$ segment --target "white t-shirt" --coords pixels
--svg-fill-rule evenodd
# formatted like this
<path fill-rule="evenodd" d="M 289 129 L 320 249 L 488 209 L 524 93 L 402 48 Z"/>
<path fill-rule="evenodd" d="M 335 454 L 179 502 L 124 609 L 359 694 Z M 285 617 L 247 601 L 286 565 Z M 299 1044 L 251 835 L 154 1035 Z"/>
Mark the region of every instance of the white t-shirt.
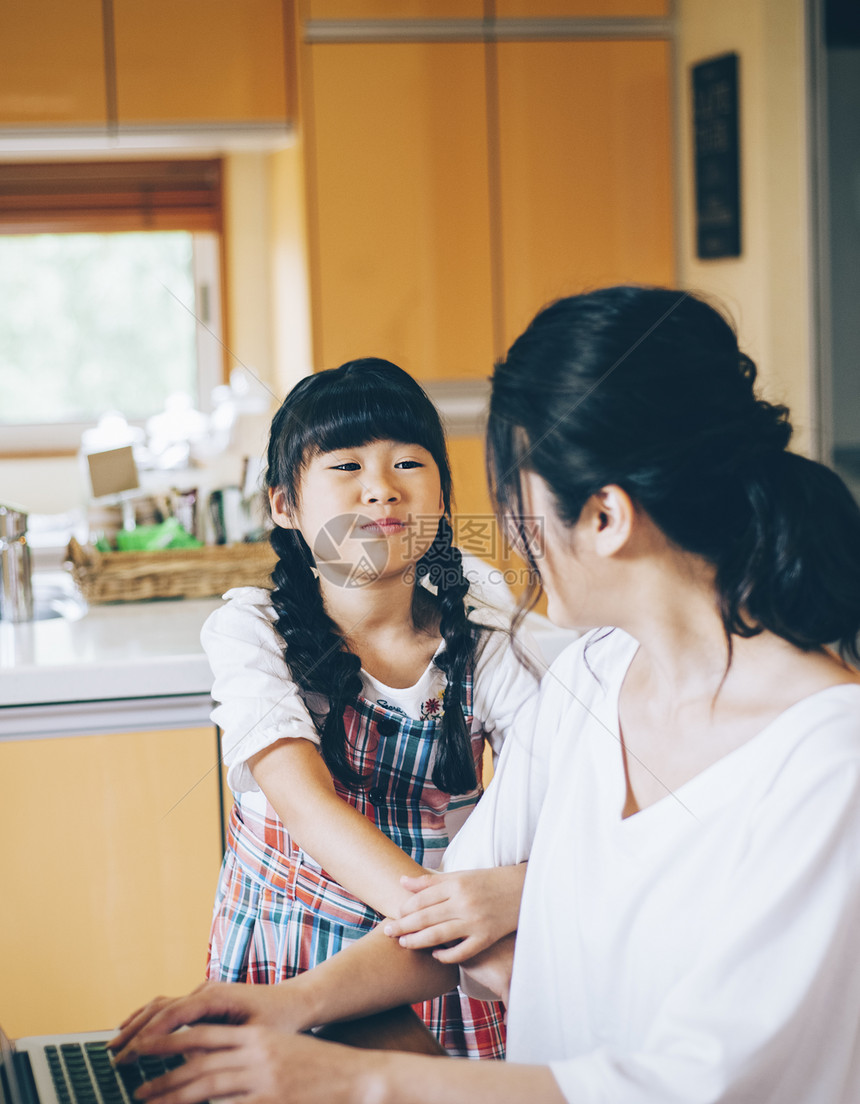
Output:
<path fill-rule="evenodd" d="M 622 820 L 626 786 L 620 747 L 617 698 L 637 643 L 618 629 L 575 643 L 545 675 L 534 733 L 513 733 L 503 749 L 495 779 L 465 827 L 445 854 L 444 869 L 466 869 L 529 860 L 518 931 L 508 1019 L 508 1060 L 549 1064 L 569 1104 L 856 1104 L 860 1101 L 860 685 L 833 686 L 792 706 L 748 742 L 657 803 Z"/>
<path fill-rule="evenodd" d="M 214 675 L 212 695 L 217 704 L 210 716 L 222 731 L 224 763 L 228 766 L 227 782 L 233 793 L 242 795 L 243 805 L 264 813 L 266 802 L 246 762 L 250 757 L 284 737 L 301 737 L 319 744 L 319 735 L 289 671 L 284 656 L 284 644 L 274 627 L 275 615 L 269 590 L 245 586 L 225 593 L 225 604 L 210 615 L 201 631 L 201 640 Z M 473 732 L 485 731 L 496 755 L 516 716 L 536 703 L 537 679 L 517 660 L 507 631 L 489 632 L 476 660 L 472 690 Z M 362 669 L 363 698 L 418 720 L 432 715 L 433 702 L 439 703 L 445 687 L 445 674 L 431 662 L 415 685 L 404 689 L 387 687 Z M 482 606 L 471 615 L 478 624 L 505 625 L 505 615 Z M 525 653 L 541 668 L 539 650 L 528 634 L 520 633 L 518 638 Z M 322 698 L 310 701 L 315 711 L 324 712 L 327 703 Z"/>

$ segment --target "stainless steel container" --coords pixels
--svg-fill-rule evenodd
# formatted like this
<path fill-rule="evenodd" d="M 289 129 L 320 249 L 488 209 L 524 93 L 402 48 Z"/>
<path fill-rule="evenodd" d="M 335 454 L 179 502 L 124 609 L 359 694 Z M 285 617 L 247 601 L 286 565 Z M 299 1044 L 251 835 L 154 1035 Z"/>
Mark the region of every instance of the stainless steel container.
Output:
<path fill-rule="evenodd" d="M 27 514 L 18 508 L 0 505 L 0 620 L 18 622 L 33 620 L 32 572 L 30 550 L 26 537 Z"/>

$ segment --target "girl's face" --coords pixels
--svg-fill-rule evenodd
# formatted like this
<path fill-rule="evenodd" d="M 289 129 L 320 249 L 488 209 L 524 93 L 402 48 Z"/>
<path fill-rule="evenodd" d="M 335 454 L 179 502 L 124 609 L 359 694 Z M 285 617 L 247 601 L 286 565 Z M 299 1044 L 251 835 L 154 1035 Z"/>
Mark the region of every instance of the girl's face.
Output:
<path fill-rule="evenodd" d="M 431 546 L 444 511 L 439 470 L 431 454 L 420 445 L 380 439 L 355 447 L 318 454 L 307 460 L 298 489 L 298 507 L 290 511 L 283 490 L 270 491 L 272 515 L 277 525 L 298 528 L 312 552 L 322 578 L 331 583 L 351 587 L 366 585 L 383 577 L 406 573 Z"/>

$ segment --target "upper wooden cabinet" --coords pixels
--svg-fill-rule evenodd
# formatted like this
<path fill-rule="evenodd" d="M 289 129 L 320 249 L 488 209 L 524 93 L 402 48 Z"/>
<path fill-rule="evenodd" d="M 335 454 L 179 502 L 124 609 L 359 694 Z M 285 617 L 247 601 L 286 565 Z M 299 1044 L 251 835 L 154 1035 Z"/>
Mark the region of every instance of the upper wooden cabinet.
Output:
<path fill-rule="evenodd" d="M 670 67 L 669 44 L 663 41 L 602 41 L 501 43 L 498 47 L 500 193 L 505 346 L 509 345 L 541 307 L 553 299 L 594 287 L 629 282 L 670 285 L 674 278 L 674 257 Z"/>
<path fill-rule="evenodd" d="M 482 19 L 487 17 L 484 0 L 303 0 L 302 11 L 304 18 L 319 20 L 390 19 Z M 543 18 L 608 18 L 665 17 L 669 15 L 669 0 L 494 0 L 494 18 L 538 19 Z"/>
<path fill-rule="evenodd" d="M 324 45 L 311 47 L 306 94 L 309 111 L 309 204 L 315 368 L 333 367 L 346 360 L 369 354 L 389 358 L 420 377 L 487 376 L 493 363 L 492 294 L 484 56 L 481 44 L 407 44 Z"/>
<path fill-rule="evenodd" d="M 0 126 L 34 127 L 72 125 L 97 126 L 106 124 L 107 113 L 101 0 L 37 0 L 18 3 L 13 0 L 0 0 Z"/>
<path fill-rule="evenodd" d="M 669 0 L 495 0 L 495 14 L 497 18 L 600 18 L 604 19 L 615 18 L 665 17 L 669 15 Z"/>
<path fill-rule="evenodd" d="M 288 118 L 286 39 L 283 0 L 156 0 L 113 0 L 116 65 L 117 116 L 119 125 L 141 125 L 177 122 L 285 122 Z"/>
<path fill-rule="evenodd" d="M 304 0 L 304 13 L 307 18 L 321 20 L 364 19 L 443 19 L 460 18 L 481 19 L 484 14 L 484 0 Z"/>
<path fill-rule="evenodd" d="M 669 42 L 644 38 L 633 40 L 506 41 L 498 43 L 320 43 L 307 47 L 306 118 L 314 368 L 326 368 L 362 355 L 384 355 L 423 379 L 483 378 L 540 307 L 556 297 L 622 281 L 670 285 L 675 280 Z"/>
<path fill-rule="evenodd" d="M 285 125 L 293 116 L 292 89 L 292 3 L 288 0 L 104 0 L 29 0 L 25 3 L 0 0 L 0 127 L 46 130 L 139 127 L 264 124 Z"/>

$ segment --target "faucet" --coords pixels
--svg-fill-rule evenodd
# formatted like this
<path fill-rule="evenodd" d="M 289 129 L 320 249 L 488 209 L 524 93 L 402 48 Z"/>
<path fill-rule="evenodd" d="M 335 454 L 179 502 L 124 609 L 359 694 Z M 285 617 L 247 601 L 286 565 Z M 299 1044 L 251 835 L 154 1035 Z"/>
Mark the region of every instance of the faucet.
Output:
<path fill-rule="evenodd" d="M 27 515 L 22 509 L 0 504 L 0 620 L 17 622 L 33 620 L 32 575 L 30 549 L 26 539 Z"/>

